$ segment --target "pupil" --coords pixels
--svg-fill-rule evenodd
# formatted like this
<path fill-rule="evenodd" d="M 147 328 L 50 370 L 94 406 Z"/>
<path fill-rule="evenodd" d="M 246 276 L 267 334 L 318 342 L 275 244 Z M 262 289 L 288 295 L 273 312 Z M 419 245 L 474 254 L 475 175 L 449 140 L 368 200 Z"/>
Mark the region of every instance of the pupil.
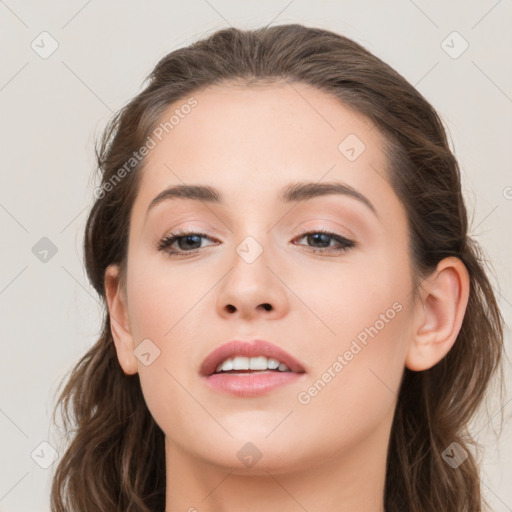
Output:
<path fill-rule="evenodd" d="M 309 236 L 318 242 L 323 240 L 323 242 L 324 242 L 322 246 L 328 246 L 329 244 L 329 242 L 330 236 L 323 233 L 317 233 Z"/>
<path fill-rule="evenodd" d="M 186 240 L 186 245 L 189 249 L 190 247 L 188 246 L 195 244 L 193 243 L 197 243 L 199 239 L 199 244 L 200 242 L 200 237 L 197 235 L 188 235 L 181 241 Z M 196 239 L 194 240 L 190 241 L 192 240 L 190 239 Z"/>

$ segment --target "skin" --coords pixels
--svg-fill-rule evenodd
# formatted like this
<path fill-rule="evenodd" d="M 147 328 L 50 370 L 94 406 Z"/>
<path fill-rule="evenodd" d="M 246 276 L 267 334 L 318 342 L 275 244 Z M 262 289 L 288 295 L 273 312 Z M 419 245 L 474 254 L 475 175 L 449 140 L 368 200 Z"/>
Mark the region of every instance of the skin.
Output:
<path fill-rule="evenodd" d="M 220 84 L 194 94 L 198 104 L 149 154 L 131 215 L 126 283 L 120 281 L 117 266 L 107 268 L 105 282 L 113 335 L 120 364 L 126 374 L 139 373 L 146 404 L 166 436 L 167 511 L 279 511 L 322 510 L 382 512 L 386 457 L 392 420 L 404 366 L 419 372 L 434 365 L 451 349 L 460 328 L 469 292 L 468 272 L 459 260 L 447 257 L 413 294 L 406 212 L 387 180 L 382 136 L 369 121 L 324 92 L 302 83 L 249 86 Z M 207 387 L 198 373 L 200 363 L 213 349 L 234 338 L 270 340 L 292 354 L 307 370 L 300 380 L 259 397 L 245 398 L 223 395 Z M 360 201 L 347 195 L 328 195 L 293 204 L 281 203 L 276 195 L 283 186 L 296 181 L 337 182 L 350 185 L 373 203 L 377 214 Z M 351 347 L 351 343 L 364 329 L 374 325 L 395 303 L 402 307 L 333 378 L 306 405 L 298 400 L 299 393 L 306 391 Z M 183 183 L 212 185 L 225 195 L 225 205 L 182 199 L 161 202 L 145 218 L 148 205 L 164 188 Z M 160 239 L 179 228 L 207 234 L 194 254 L 186 254 L 186 243 L 172 245 L 184 255 L 172 256 L 156 249 Z M 357 243 L 347 251 L 333 251 L 339 244 L 331 237 L 329 248 L 299 232 L 306 228 L 313 233 L 322 228 Z M 355 134 L 367 147 L 355 161 L 349 161 L 337 146 L 350 134 Z M 160 355 L 147 367 L 134 356 L 133 350 L 147 337 L 160 349 Z M 246 236 L 252 236 L 264 251 L 250 265 L 235 251 Z M 262 455 L 255 465 L 248 467 L 236 455 L 250 441 Z M 185 101 L 170 106 L 164 120 Z M 315 247 L 326 252 L 314 254 Z"/>

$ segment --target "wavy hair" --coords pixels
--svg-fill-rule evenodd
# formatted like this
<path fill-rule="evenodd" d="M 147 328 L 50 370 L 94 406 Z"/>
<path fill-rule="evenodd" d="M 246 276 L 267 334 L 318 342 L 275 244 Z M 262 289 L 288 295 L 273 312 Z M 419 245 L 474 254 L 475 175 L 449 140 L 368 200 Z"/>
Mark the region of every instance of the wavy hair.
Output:
<path fill-rule="evenodd" d="M 137 162 L 112 186 L 122 167 L 145 142 L 170 104 L 212 85 L 235 83 L 246 85 L 284 81 L 306 83 L 337 97 L 341 102 L 371 120 L 385 139 L 388 179 L 407 212 L 412 267 L 417 284 L 444 258 L 451 255 L 461 259 L 470 274 L 470 296 L 461 329 L 451 350 L 437 365 L 425 371 L 413 372 L 405 367 L 392 426 L 387 461 L 384 502 L 387 512 L 482 511 L 484 506 L 474 441 L 467 426 L 483 402 L 494 374 L 502 371 L 503 322 L 480 247 L 469 235 L 466 207 L 461 191 L 460 171 L 439 116 L 423 96 L 396 71 L 354 41 L 330 31 L 293 23 L 251 30 L 224 28 L 190 45 L 163 56 L 149 76 L 145 88 L 112 117 L 95 149 L 102 188 L 89 212 L 84 235 L 84 259 L 88 278 L 105 305 L 102 334 L 68 374 L 54 410 L 61 410 L 63 423 L 70 440 L 52 478 L 51 512 L 78 511 L 163 512 L 165 507 L 165 463 L 164 434 L 151 416 L 144 400 L 138 375 L 125 375 L 117 359 L 104 290 L 105 268 L 114 263 L 126 270 L 130 211 L 138 191 L 143 160 Z M 454 441 L 469 453 L 467 459 L 454 470 L 442 459 L 442 452 Z"/>

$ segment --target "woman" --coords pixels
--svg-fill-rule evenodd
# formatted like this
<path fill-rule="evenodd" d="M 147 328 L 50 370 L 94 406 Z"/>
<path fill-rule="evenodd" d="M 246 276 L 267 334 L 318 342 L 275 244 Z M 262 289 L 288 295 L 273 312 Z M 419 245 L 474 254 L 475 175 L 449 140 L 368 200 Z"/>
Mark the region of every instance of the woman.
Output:
<path fill-rule="evenodd" d="M 329 510 L 344 511 L 482 511 L 479 475 L 467 427 L 500 363 L 503 322 L 476 243 L 470 238 L 458 167 L 436 111 L 404 78 L 355 42 L 329 31 L 292 24 L 253 30 L 225 29 L 164 57 L 151 74 L 148 86 L 114 117 L 104 134 L 97 155 L 102 180 L 86 228 L 84 245 L 87 274 L 106 306 L 102 336 L 74 368 L 59 399 L 68 428 L 75 433 L 57 469 L 52 487 L 52 510 L 189 511 Z"/>

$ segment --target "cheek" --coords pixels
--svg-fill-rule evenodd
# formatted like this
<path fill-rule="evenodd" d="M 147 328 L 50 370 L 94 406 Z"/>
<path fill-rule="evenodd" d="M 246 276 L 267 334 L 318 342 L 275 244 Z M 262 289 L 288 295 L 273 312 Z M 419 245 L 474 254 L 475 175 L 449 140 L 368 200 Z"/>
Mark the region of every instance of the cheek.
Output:
<path fill-rule="evenodd" d="M 156 422 L 165 432 L 192 429 L 186 418 L 175 411 L 188 411 L 196 405 L 186 390 L 192 389 L 192 383 L 195 377 L 196 362 L 191 356 L 198 341 L 205 341 L 211 333 L 200 322 L 205 308 L 212 309 L 211 297 L 204 297 L 218 279 L 214 272 L 186 272 L 178 266 L 173 267 L 163 258 L 153 257 L 151 264 L 146 264 L 147 256 L 134 254 L 131 258 L 128 273 L 129 316 L 135 347 L 143 341 L 149 349 L 151 363 L 146 365 L 139 359 L 137 363 L 141 386 L 147 406 Z"/>
<path fill-rule="evenodd" d="M 385 420 L 391 421 L 404 368 L 405 349 L 407 345 L 408 327 L 408 312 L 405 306 L 395 302 L 391 308 L 377 308 L 370 317 L 375 318 L 360 329 L 351 323 L 351 331 L 357 333 L 353 336 L 340 335 L 337 343 L 326 349 L 315 366 L 315 370 L 296 398 L 297 419 L 301 419 L 296 428 L 304 428 L 312 434 L 321 430 L 323 439 L 318 442 L 327 450 L 329 446 L 339 444 L 339 435 L 343 437 L 345 446 L 352 446 L 367 438 L 381 426 Z M 384 314 L 384 321 L 378 316 Z"/>
<path fill-rule="evenodd" d="M 408 267 L 408 261 L 392 261 L 395 257 L 390 252 L 389 256 L 381 255 L 380 259 L 368 257 L 326 266 L 319 266 L 309 273 L 299 273 L 300 277 L 288 275 L 289 282 L 293 282 L 294 293 L 301 298 L 309 311 L 305 311 L 300 320 L 303 325 L 305 320 L 312 323 L 309 331 L 313 333 L 313 324 L 317 325 L 315 339 L 322 340 L 325 348 L 331 346 L 335 350 L 340 351 L 356 337 L 363 343 L 377 334 L 401 328 L 397 318 L 407 316 L 402 312 L 411 289 L 409 273 L 402 270 Z M 315 349 L 314 354 L 321 358 L 325 351 Z M 377 346 L 385 345 L 383 334 L 381 343 Z M 299 303 L 299 308 L 304 309 Z"/>
<path fill-rule="evenodd" d="M 310 352 L 310 362 L 313 366 L 311 378 L 297 397 L 297 401 L 304 409 L 306 416 L 312 419 L 311 427 L 320 422 L 336 422 L 336 429 L 345 427 L 356 428 L 361 432 L 376 425 L 386 415 L 392 413 L 404 368 L 404 361 L 410 338 L 410 317 L 412 313 L 409 295 L 411 290 L 409 272 L 403 270 L 409 268 L 407 260 L 400 261 L 390 253 L 388 258 L 384 255 L 379 259 L 370 259 L 356 269 L 352 266 L 345 272 L 331 273 L 329 283 L 319 291 L 308 296 L 314 310 L 319 312 L 322 319 L 331 331 L 316 337 L 317 343 Z"/>
<path fill-rule="evenodd" d="M 214 279 L 210 270 L 210 278 L 204 274 L 199 277 L 198 273 L 191 271 L 184 271 L 180 265 L 173 265 L 161 257 L 144 258 L 133 255 L 128 276 L 129 314 L 136 343 L 145 338 L 152 338 L 157 344 L 167 342 L 177 330 L 178 332 L 190 323 L 187 318 L 188 313 L 193 313 L 194 307 L 213 285 Z"/>

